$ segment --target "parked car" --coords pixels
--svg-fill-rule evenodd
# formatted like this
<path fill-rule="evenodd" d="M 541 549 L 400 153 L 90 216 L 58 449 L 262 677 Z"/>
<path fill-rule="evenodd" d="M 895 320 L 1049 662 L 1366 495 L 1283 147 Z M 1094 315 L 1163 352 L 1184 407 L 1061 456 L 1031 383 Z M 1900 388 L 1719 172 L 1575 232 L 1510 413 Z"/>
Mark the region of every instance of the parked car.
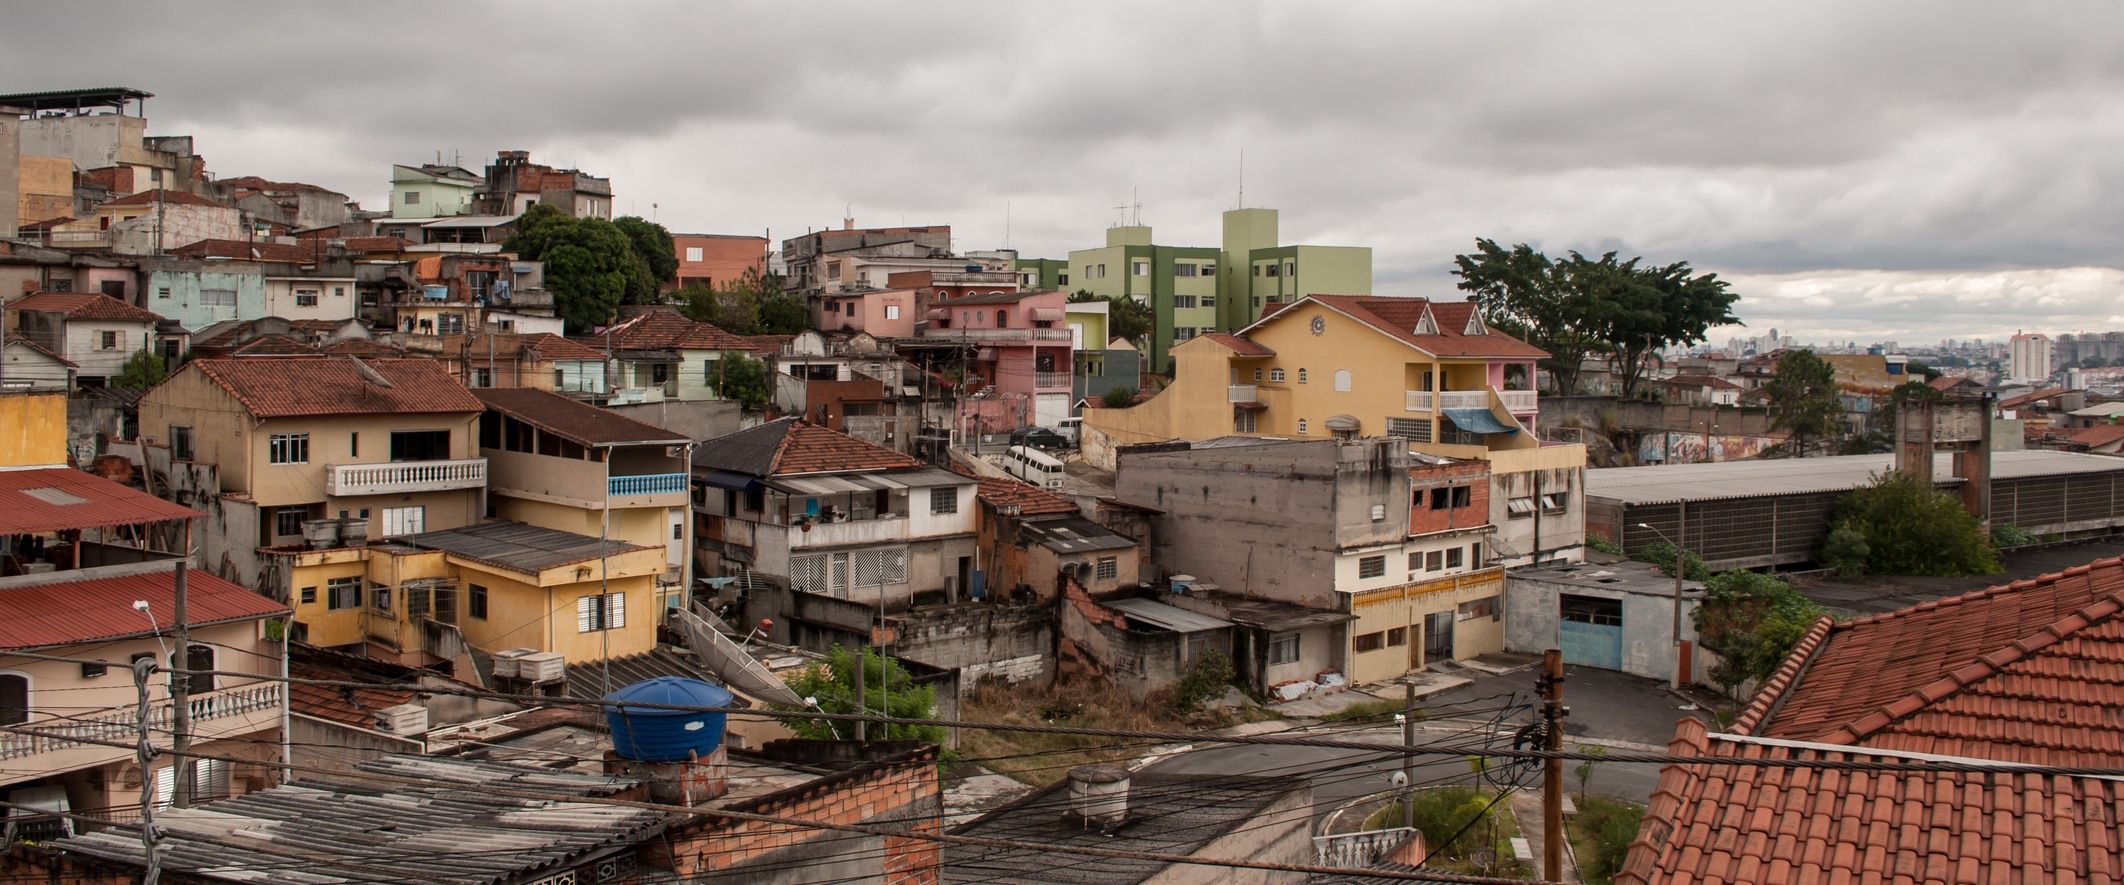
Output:
<path fill-rule="evenodd" d="M 1011 445 L 1027 446 L 1048 451 L 1062 451 L 1070 448 L 1069 440 L 1053 430 L 1043 427 L 1029 427 L 1016 430 L 1010 436 Z"/>

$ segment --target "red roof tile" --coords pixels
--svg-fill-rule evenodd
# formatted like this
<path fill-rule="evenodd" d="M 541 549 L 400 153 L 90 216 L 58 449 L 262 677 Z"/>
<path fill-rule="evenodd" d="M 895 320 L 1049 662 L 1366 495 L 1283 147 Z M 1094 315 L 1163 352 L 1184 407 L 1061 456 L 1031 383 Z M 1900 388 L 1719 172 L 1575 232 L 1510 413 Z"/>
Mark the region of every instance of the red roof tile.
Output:
<path fill-rule="evenodd" d="M 201 513 L 80 470 L 56 467 L 35 469 L 0 471 L 0 535 L 63 531 L 194 518 Z"/>
<path fill-rule="evenodd" d="M 274 360 L 218 359 L 194 360 L 179 371 L 197 370 L 239 400 L 257 418 L 341 414 L 483 412 L 484 405 L 433 360 L 415 358 L 362 360 L 350 357 L 290 358 Z M 388 382 L 388 386 L 378 384 L 362 370 L 363 366 Z"/>
<path fill-rule="evenodd" d="M 71 319 L 151 323 L 157 323 L 163 318 L 156 314 L 101 293 L 62 293 L 40 292 L 10 302 L 7 306 L 10 310 L 60 313 Z"/>
<path fill-rule="evenodd" d="M 176 257 L 189 259 L 218 258 L 295 263 L 316 263 L 324 254 L 323 241 L 312 240 L 302 244 L 292 244 L 221 239 L 208 239 L 194 242 L 171 250 Z"/>
<path fill-rule="evenodd" d="M 2004 410 L 2016 409 L 2024 405 L 2054 398 L 2060 395 L 2071 392 L 2065 388 L 2048 388 L 2034 391 L 2030 393 L 2004 400 L 1998 403 L 1997 408 Z"/>
<path fill-rule="evenodd" d="M 316 348 L 289 338 L 269 335 L 257 338 L 233 349 L 226 356 L 233 357 L 316 356 L 320 351 Z"/>
<path fill-rule="evenodd" d="M 671 308 L 657 308 L 613 326 L 608 333 L 597 337 L 600 342 L 610 340 L 612 348 L 626 350 L 657 350 L 702 349 L 746 351 L 755 350 L 747 338 L 730 333 L 710 324 L 691 321 Z"/>
<path fill-rule="evenodd" d="M 1276 355 L 1273 350 L 1263 345 L 1230 333 L 1218 332 L 1205 332 L 1196 337 L 1205 338 L 1227 347 L 1242 357 L 1263 357 Z"/>
<path fill-rule="evenodd" d="M 921 460 L 856 439 L 845 434 L 790 418 L 782 418 L 748 429 L 701 442 L 694 451 L 694 465 L 754 476 L 863 471 L 921 467 Z"/>
<path fill-rule="evenodd" d="M 1474 335 L 1465 334 L 1476 309 L 1472 303 L 1431 301 L 1427 299 L 1367 296 L 1313 295 L 1299 301 L 1311 300 L 1347 315 L 1430 354 L 1447 357 L 1489 357 L 1538 359 L 1548 354 L 1509 335 L 1493 330 Z M 1437 330 L 1436 334 L 1416 334 L 1415 330 L 1427 308 Z"/>
<path fill-rule="evenodd" d="M 533 353 L 531 359 L 543 361 L 574 360 L 603 360 L 603 354 L 581 343 L 550 333 L 538 333 L 524 336 L 520 339 L 520 347 Z"/>
<path fill-rule="evenodd" d="M 2069 441 L 2092 448 L 2110 444 L 2124 438 L 2124 424 L 2106 424 L 2075 430 L 2065 436 Z"/>
<path fill-rule="evenodd" d="M 160 202 L 167 204 L 179 204 L 231 208 L 222 203 L 203 197 L 185 192 L 161 189 L 155 189 L 104 202 L 99 206 L 150 206 Z"/>
<path fill-rule="evenodd" d="M 1075 514 L 1080 509 L 1068 499 L 1019 480 L 988 477 L 977 477 L 979 485 L 977 496 L 982 502 L 991 506 L 1017 506 L 1022 515 Z"/>
<path fill-rule="evenodd" d="M 174 570 L 144 574 L 0 589 L 0 648 L 23 650 L 106 641 L 154 633 L 148 619 L 132 607 L 135 600 L 146 600 L 166 630 L 174 608 Z M 289 608 L 196 568 L 187 575 L 188 625 L 197 627 L 290 614 Z"/>
<path fill-rule="evenodd" d="M 331 344 L 324 348 L 324 353 L 332 355 L 349 355 L 367 357 L 404 357 L 406 352 L 374 340 L 357 338 L 339 341 Z"/>
<path fill-rule="evenodd" d="M 288 684 L 289 702 L 293 712 L 367 729 L 375 728 L 376 711 L 411 702 L 417 695 L 416 691 L 378 686 L 346 687 L 313 685 L 297 682 Z M 288 675 L 296 679 L 322 681 L 352 681 L 349 674 L 321 667 L 291 662 Z"/>

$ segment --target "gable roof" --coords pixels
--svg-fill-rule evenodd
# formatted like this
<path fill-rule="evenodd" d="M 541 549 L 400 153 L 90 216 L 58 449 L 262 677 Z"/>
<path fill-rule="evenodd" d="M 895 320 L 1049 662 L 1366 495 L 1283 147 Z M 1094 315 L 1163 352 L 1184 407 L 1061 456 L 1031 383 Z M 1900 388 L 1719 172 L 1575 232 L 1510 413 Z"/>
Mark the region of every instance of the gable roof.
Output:
<path fill-rule="evenodd" d="M 142 206 L 150 206 L 159 202 L 189 205 L 232 208 L 223 203 L 190 193 L 164 189 L 153 189 L 100 203 L 99 207 L 117 206 L 121 207 Z"/>
<path fill-rule="evenodd" d="M 984 476 L 975 478 L 978 483 L 977 497 L 983 503 L 993 507 L 1017 506 L 1022 516 L 1048 515 L 1052 514 L 1073 515 L 1079 512 L 1078 506 L 1068 499 L 1022 481 Z"/>
<path fill-rule="evenodd" d="M 1981 387 L 1981 385 L 1965 376 L 1961 377 L 1942 375 L 1933 378 L 1926 382 L 1928 386 L 1936 390 L 1945 391 L 1962 386 L 1970 386 Z"/>
<path fill-rule="evenodd" d="M 173 249 L 171 255 L 188 259 L 219 258 L 308 264 L 318 262 L 324 255 L 323 240 L 310 240 L 303 244 L 294 244 L 224 239 L 204 239 Z"/>
<path fill-rule="evenodd" d="M 921 460 L 856 439 L 848 435 L 791 418 L 784 418 L 703 442 L 695 447 L 693 463 L 697 466 L 753 476 L 769 476 L 817 473 L 872 471 L 921 467 Z"/>
<path fill-rule="evenodd" d="M 2115 727 L 2111 712 L 2124 707 L 2124 618 L 2124 557 L 1845 623 L 1824 618 L 1804 637 L 1734 725 L 1735 734 L 2035 764 L 2124 767 L 2124 732 Z"/>
<path fill-rule="evenodd" d="M 2070 442 L 2092 448 L 2114 443 L 2124 438 L 2124 424 L 2104 424 L 2072 431 L 2066 437 Z"/>
<path fill-rule="evenodd" d="M 332 343 L 324 348 L 324 352 L 331 355 L 375 356 L 384 357 L 402 357 L 406 355 L 404 351 L 371 339 L 351 338 Z"/>
<path fill-rule="evenodd" d="M 163 319 L 160 315 L 101 293 L 68 293 L 38 292 L 8 303 L 8 309 L 20 311 L 61 313 L 71 320 L 96 320 L 126 322 L 157 323 Z"/>
<path fill-rule="evenodd" d="M 2016 409 L 2024 405 L 2054 398 L 2072 391 L 2065 388 L 2045 388 L 1999 402 L 1997 407 L 2002 410 Z"/>
<path fill-rule="evenodd" d="M 10 337 L 5 344 L 9 347 L 22 346 L 70 368 L 79 368 L 79 364 L 60 356 L 35 342 L 24 338 Z"/>
<path fill-rule="evenodd" d="M 538 333 L 521 336 L 519 347 L 532 353 L 531 359 L 548 361 L 567 360 L 603 360 L 603 354 L 579 342 L 551 333 Z"/>
<path fill-rule="evenodd" d="M 272 360 L 238 359 L 196 359 L 179 371 L 197 371 L 233 396 L 258 418 L 346 414 L 482 412 L 485 406 L 434 361 L 422 358 L 361 360 L 351 357 L 291 357 Z"/>
<path fill-rule="evenodd" d="M 480 388 L 470 392 L 488 408 L 582 445 L 593 447 L 621 444 L 653 444 L 684 445 L 693 441 L 688 437 L 552 392 L 530 388 Z"/>
<path fill-rule="evenodd" d="M 612 326 L 605 335 L 598 336 L 597 341 L 609 341 L 612 348 L 619 350 L 673 350 L 684 349 L 707 350 L 751 351 L 755 349 L 747 338 L 727 332 L 711 324 L 692 321 L 670 308 L 659 307 Z"/>
<path fill-rule="evenodd" d="M 1538 359 L 1549 356 L 1546 352 L 1506 334 L 1492 330 L 1472 335 L 1466 332 L 1481 325 L 1469 323 L 1476 307 L 1470 302 L 1433 302 L 1427 299 L 1373 296 L 1307 295 L 1272 313 L 1268 313 L 1238 334 L 1243 337 L 1267 323 L 1297 315 L 1293 308 L 1310 301 L 1368 326 L 1400 342 L 1438 357 L 1464 357 Z M 1416 334 L 1427 315 L 1431 320 L 1436 334 Z"/>
<path fill-rule="evenodd" d="M 64 531 L 118 525 L 130 525 L 200 517 L 201 513 L 84 471 L 66 467 L 0 471 L 0 535 Z"/>
<path fill-rule="evenodd" d="M 1226 347 L 1243 357 L 1261 357 L 1274 356 L 1276 352 L 1266 346 L 1234 334 L 1222 332 L 1206 332 L 1196 337 L 1208 339 Z"/>
<path fill-rule="evenodd" d="M 320 352 L 317 348 L 293 339 L 277 335 L 266 335 L 254 339 L 230 350 L 226 356 L 237 358 L 283 356 L 317 356 Z"/>
<path fill-rule="evenodd" d="M 166 625 L 174 609 L 174 567 L 170 570 L 0 590 L 0 648 L 17 650 L 42 648 L 152 635 L 159 631 L 132 604 L 144 598 Z M 290 614 L 289 607 L 195 568 L 187 574 L 187 623 L 196 627 Z"/>

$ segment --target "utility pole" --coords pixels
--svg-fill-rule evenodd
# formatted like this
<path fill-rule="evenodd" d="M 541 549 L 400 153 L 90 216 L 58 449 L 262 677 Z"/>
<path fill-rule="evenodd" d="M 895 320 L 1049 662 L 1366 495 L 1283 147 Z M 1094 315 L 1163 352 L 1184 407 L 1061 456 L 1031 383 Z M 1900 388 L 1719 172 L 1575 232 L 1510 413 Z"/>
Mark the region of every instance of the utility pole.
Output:
<path fill-rule="evenodd" d="M 1413 684 L 1405 685 L 1405 703 L 1402 732 L 1405 752 L 1403 757 L 1401 771 L 1403 778 L 1402 800 L 1403 812 L 1403 826 L 1412 830 L 1415 828 L 1414 798 L 1416 767 L 1414 749 L 1416 742 L 1416 690 Z"/>
<path fill-rule="evenodd" d="M 169 672 L 169 691 L 172 707 L 172 753 L 176 757 L 172 770 L 176 780 L 172 793 L 174 807 L 188 808 L 193 798 L 196 774 L 196 761 L 188 755 L 190 744 L 189 683 L 192 677 L 189 671 L 190 665 L 187 599 L 187 564 L 181 560 L 176 565 L 174 580 L 174 630 L 175 646 Z"/>
<path fill-rule="evenodd" d="M 1543 800 L 1544 804 L 1544 880 L 1562 882 L 1563 831 L 1562 804 L 1564 793 L 1564 775 L 1562 759 L 1552 757 L 1545 760 Z M 1564 679 L 1564 666 L 1560 649 L 1551 648 L 1544 651 L 1543 670 L 1539 688 L 1543 696 L 1544 749 L 1559 752 L 1562 748 L 1561 720 L 1569 711 L 1561 704 Z"/>
<path fill-rule="evenodd" d="M 149 678 L 156 668 L 152 655 L 134 661 L 132 669 L 138 697 L 136 761 L 141 774 L 141 834 L 146 870 L 141 885 L 156 885 L 160 871 L 160 856 L 156 841 L 153 813 L 155 801 L 156 783 L 151 765 L 159 754 L 152 745 L 150 735 L 151 708 Z"/>

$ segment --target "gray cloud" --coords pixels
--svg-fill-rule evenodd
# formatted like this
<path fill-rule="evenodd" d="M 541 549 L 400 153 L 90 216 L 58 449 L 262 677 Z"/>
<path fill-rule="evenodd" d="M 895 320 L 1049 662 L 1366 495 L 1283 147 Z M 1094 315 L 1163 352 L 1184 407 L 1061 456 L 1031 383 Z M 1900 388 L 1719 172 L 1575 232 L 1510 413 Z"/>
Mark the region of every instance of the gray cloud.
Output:
<path fill-rule="evenodd" d="M 861 224 L 952 223 L 962 248 L 997 248 L 1007 239 L 1027 254 L 1054 255 L 1096 244 L 1135 191 L 1162 242 L 1214 244 L 1220 211 L 1235 204 L 1242 150 L 1249 204 L 1281 207 L 1286 241 L 1372 245 L 1380 292 L 1451 296 L 1450 258 L 1478 237 L 1692 262 L 1745 283 L 1748 324 L 1837 337 L 1954 337 L 2112 321 L 2124 248 L 2124 216 L 2110 207 L 2124 173 L 2124 45 L 2115 41 L 2124 10 L 2101 4 L 1868 3 L 1719 6 L 1692 3 L 1456 4 L 1258 2 L 1009 4 L 303 4 L 203 3 L 177 8 L 81 2 L 13 8 L 0 39 L 0 68 L 11 91 L 120 83 L 149 90 L 156 131 L 194 133 L 215 171 L 313 181 L 379 203 L 389 165 L 459 150 L 472 168 L 501 148 L 613 177 L 619 205 L 685 230 L 793 232 L 837 222 L 849 204 Z"/>

